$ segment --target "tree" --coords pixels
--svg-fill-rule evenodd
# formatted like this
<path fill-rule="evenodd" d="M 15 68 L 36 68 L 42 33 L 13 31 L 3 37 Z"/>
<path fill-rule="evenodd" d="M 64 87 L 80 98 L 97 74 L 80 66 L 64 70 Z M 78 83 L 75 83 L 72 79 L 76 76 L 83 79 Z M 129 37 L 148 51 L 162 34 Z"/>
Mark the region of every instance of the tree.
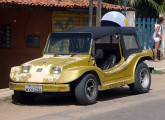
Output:
<path fill-rule="evenodd" d="M 155 1 L 161 1 L 159 2 L 163 1 L 164 3 L 164 0 L 127 0 L 127 5 L 130 6 L 135 7 L 142 4 L 144 2 L 145 2 L 158 11 L 160 10 L 159 4 Z M 124 0 L 104 0 L 102 1 L 108 2 L 114 4 L 123 5 L 124 4 Z"/>
<path fill-rule="evenodd" d="M 163 0 L 159 3 L 160 5 L 160 12 L 165 12 L 165 1 Z"/>
<path fill-rule="evenodd" d="M 154 8 L 158 13 L 160 9 L 158 3 L 157 4 L 156 0 L 127 0 L 129 6 L 130 4 L 132 7 L 136 7 L 136 6 L 144 4 L 144 2 L 149 5 L 149 6 L 153 8 Z M 160 0 L 158 0 L 158 1 L 159 1 Z"/>
<path fill-rule="evenodd" d="M 165 12 L 165 0 L 127 0 L 127 6 L 133 7 L 136 8 L 136 17 L 155 17 L 155 18 L 159 16 L 159 12 Z M 102 1 L 107 2 L 113 4 L 124 5 L 124 0 L 104 0 Z"/>

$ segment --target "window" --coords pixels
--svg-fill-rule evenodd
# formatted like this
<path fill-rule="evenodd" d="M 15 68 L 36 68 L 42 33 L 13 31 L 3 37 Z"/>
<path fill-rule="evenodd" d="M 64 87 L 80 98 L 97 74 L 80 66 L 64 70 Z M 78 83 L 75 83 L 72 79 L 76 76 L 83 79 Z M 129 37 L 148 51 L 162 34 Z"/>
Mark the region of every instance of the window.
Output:
<path fill-rule="evenodd" d="M 112 34 L 114 35 L 109 35 L 98 39 L 96 40 L 96 44 L 99 43 L 97 44 L 101 43 L 105 44 L 108 43 L 106 44 L 113 43 L 118 43 L 118 36 L 119 38 L 118 34 Z"/>
<path fill-rule="evenodd" d="M 10 32 L 10 25 L 0 25 L 0 48 L 10 48 L 11 46 Z"/>
<path fill-rule="evenodd" d="M 95 54 L 97 54 L 97 50 L 102 51 L 100 52 L 104 52 L 103 53 L 101 58 L 96 58 L 96 65 L 103 70 L 109 69 L 113 67 L 121 61 L 121 55 L 119 45 L 119 39 L 120 41 L 119 36 L 120 38 L 119 34 L 112 34 L 107 36 L 106 36 L 96 40 L 95 49 Z"/>
<path fill-rule="evenodd" d="M 81 53 L 85 54 L 89 53 L 91 42 L 91 34 L 87 33 L 52 33 L 49 38 L 48 41 L 47 47 L 45 52 L 48 53 L 53 53 L 57 54 L 55 53 L 66 54 L 74 54 L 76 53 L 81 54 Z"/>
<path fill-rule="evenodd" d="M 96 40 L 96 43 L 110 43 L 110 36 L 107 36 L 100 38 Z"/>
<path fill-rule="evenodd" d="M 30 35 L 28 36 L 27 37 L 27 47 L 34 48 L 39 48 L 40 46 L 40 37 L 38 36 L 34 36 Z"/>
<path fill-rule="evenodd" d="M 118 37 L 119 39 L 119 34 L 112 34 L 114 35 L 110 35 L 110 43 L 114 44 L 118 44 L 119 42 Z"/>
<path fill-rule="evenodd" d="M 138 47 L 138 45 L 136 39 L 134 35 L 123 35 L 124 42 L 126 50 L 133 49 L 137 49 Z"/>

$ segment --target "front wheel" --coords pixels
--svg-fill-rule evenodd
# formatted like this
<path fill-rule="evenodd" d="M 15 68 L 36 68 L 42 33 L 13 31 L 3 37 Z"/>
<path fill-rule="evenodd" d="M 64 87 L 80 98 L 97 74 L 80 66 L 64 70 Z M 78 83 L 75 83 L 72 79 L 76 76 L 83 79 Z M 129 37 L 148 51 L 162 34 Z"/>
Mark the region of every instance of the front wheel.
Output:
<path fill-rule="evenodd" d="M 93 74 L 88 74 L 86 75 L 81 79 L 79 83 L 78 82 L 75 88 L 75 95 L 77 100 L 79 104 L 87 105 L 95 103 L 96 100 L 98 95 L 98 84 L 96 78 Z"/>
<path fill-rule="evenodd" d="M 130 89 L 133 94 L 140 94 L 149 92 L 151 84 L 151 75 L 150 71 L 148 67 L 145 63 L 141 62 L 141 64 L 140 62 L 136 68 L 135 75 L 135 81 L 134 83 L 129 85 Z"/>
<path fill-rule="evenodd" d="M 32 103 L 34 100 L 36 96 L 34 93 L 28 93 L 21 91 L 14 91 L 14 95 L 12 97 L 13 102 L 15 103 L 28 104 Z"/>

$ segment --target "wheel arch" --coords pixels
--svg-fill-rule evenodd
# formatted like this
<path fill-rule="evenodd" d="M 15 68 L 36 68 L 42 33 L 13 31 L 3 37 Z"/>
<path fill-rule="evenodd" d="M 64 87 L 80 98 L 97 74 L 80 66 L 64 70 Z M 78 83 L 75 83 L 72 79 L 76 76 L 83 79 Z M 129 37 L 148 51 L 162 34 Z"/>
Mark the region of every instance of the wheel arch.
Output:
<path fill-rule="evenodd" d="M 143 56 L 139 58 L 138 59 L 135 65 L 134 70 L 135 72 L 137 65 L 138 67 L 138 64 L 146 60 L 153 60 L 153 58 L 149 56 Z"/>
<path fill-rule="evenodd" d="M 82 74 L 78 79 L 80 79 L 86 75 L 89 74 L 93 74 L 96 78 L 99 86 L 100 84 L 101 86 L 101 81 L 99 76 L 97 72 L 94 70 L 89 70 L 91 71 L 87 71 Z"/>
<path fill-rule="evenodd" d="M 92 74 L 96 77 L 98 84 L 98 85 L 102 85 L 101 84 L 100 78 L 97 72 L 93 70 L 92 71 L 88 71 L 83 74 L 83 75 L 88 74 Z"/>
<path fill-rule="evenodd" d="M 153 58 L 149 56 L 145 56 L 141 57 L 138 61 L 137 65 L 141 62 L 145 61 L 146 60 L 153 60 Z"/>
<path fill-rule="evenodd" d="M 71 91 L 73 91 L 75 86 L 75 84 L 79 83 L 82 78 L 86 75 L 89 74 L 93 74 L 96 78 L 98 85 L 101 85 L 101 80 L 98 74 L 95 70 L 89 70 L 91 71 L 87 71 L 82 74 L 79 78 L 76 78 L 78 79 L 71 82 L 70 83 L 71 87 Z"/>
<path fill-rule="evenodd" d="M 133 71 L 133 76 L 135 82 L 135 72 L 138 65 L 142 62 L 146 60 L 152 60 L 154 59 L 150 56 L 142 56 L 138 58 L 134 66 Z"/>

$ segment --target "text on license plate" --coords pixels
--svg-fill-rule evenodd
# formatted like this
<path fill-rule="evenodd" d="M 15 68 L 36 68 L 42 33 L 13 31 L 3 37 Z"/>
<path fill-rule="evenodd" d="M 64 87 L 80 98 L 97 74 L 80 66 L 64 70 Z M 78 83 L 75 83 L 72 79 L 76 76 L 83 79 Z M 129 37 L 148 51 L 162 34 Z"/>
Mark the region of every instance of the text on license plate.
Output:
<path fill-rule="evenodd" d="M 25 87 L 25 91 L 28 92 L 41 93 L 42 93 L 42 86 L 34 86 L 26 85 Z"/>

